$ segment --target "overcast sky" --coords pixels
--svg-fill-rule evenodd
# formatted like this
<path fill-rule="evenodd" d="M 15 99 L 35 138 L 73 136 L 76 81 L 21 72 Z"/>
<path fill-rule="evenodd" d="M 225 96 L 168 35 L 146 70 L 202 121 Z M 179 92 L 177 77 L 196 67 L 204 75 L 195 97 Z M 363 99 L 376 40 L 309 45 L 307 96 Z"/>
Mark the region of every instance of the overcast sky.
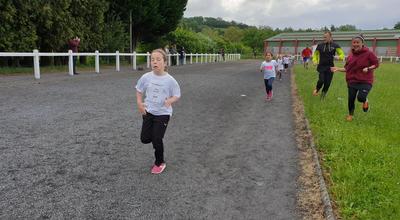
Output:
<path fill-rule="evenodd" d="M 400 22 L 400 0 L 301 0 L 188 0 L 187 8 L 183 17 L 203 16 L 204 17 L 220 17 L 228 21 L 234 20 L 234 21 L 256 26 L 269 26 L 275 28 L 280 28 L 291 27 L 295 29 L 316 28 L 320 28 L 324 26 L 330 27 L 331 24 L 338 26 L 346 24 L 350 24 L 355 25 L 358 29 L 369 30 L 387 28 L 392 29 L 397 22 Z"/>

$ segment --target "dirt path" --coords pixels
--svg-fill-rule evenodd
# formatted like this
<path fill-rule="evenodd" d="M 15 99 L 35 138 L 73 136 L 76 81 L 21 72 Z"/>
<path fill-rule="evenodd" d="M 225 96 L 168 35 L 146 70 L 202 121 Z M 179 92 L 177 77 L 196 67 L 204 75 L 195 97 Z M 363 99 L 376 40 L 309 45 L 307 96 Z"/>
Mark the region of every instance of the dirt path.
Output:
<path fill-rule="evenodd" d="M 100 74 L 86 73 L 72 77 L 66 74 L 42 74 L 41 81 L 35 81 L 32 76 L 16 76 L 0 77 L 0 194 L 0 218 L 71 219 L 301 219 L 296 208 L 297 180 L 299 173 L 298 149 L 296 145 L 291 104 L 290 77 L 284 74 L 283 81 L 274 82 L 274 101 L 265 102 L 262 74 L 257 71 L 259 61 L 242 61 L 233 63 L 198 64 L 171 68 L 170 72 L 180 84 L 183 98 L 174 106 L 174 113 L 166 133 L 165 144 L 166 172 L 158 176 L 149 174 L 153 159 L 152 146 L 140 144 L 139 137 L 141 118 L 136 110 L 134 84 L 143 73 L 126 70 L 120 73 L 105 72 Z"/>

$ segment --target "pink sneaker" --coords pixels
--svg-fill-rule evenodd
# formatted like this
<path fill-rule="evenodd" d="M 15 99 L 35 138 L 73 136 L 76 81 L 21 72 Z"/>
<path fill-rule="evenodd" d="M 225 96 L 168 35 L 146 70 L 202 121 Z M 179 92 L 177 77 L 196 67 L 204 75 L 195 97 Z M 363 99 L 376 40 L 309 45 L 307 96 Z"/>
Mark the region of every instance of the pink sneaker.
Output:
<path fill-rule="evenodd" d="M 154 174 L 159 174 L 163 172 L 166 167 L 166 165 L 167 164 L 163 163 L 159 166 L 154 165 L 151 170 L 151 173 Z"/>
<path fill-rule="evenodd" d="M 272 100 L 273 95 L 273 91 L 271 89 L 270 94 L 270 100 Z"/>
<path fill-rule="evenodd" d="M 265 97 L 265 100 L 268 101 L 270 100 L 270 97 L 268 93 L 267 93 Z"/>

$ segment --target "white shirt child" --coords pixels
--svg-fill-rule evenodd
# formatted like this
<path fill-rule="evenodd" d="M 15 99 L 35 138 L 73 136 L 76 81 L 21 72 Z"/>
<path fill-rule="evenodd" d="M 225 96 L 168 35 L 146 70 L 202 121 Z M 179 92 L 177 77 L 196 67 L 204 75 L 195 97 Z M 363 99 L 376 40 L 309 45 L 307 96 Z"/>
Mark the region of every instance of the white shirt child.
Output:
<path fill-rule="evenodd" d="M 173 110 L 172 106 L 166 107 L 164 104 L 166 99 L 171 98 L 169 97 L 175 96 L 179 98 L 181 96 L 179 84 L 177 82 L 172 76 L 167 73 L 163 75 L 157 75 L 153 72 L 148 72 L 143 75 L 138 81 L 136 86 L 136 90 L 141 93 L 145 93 L 144 103 L 146 107 L 146 111 L 154 115 L 172 115 Z"/>

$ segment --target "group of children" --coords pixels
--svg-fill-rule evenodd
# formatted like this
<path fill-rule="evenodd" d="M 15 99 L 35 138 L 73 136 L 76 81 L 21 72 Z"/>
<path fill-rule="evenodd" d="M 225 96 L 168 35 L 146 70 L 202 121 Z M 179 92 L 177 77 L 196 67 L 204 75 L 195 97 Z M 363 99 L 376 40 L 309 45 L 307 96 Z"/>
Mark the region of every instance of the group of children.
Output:
<path fill-rule="evenodd" d="M 168 123 L 173 111 L 172 106 L 181 96 L 179 84 L 167 71 L 167 55 L 164 50 L 160 49 L 152 50 L 151 57 L 151 63 L 152 71 L 144 74 L 138 81 L 136 87 L 136 93 L 138 110 L 142 115 L 143 120 L 140 138 L 142 143 L 146 144 L 152 143 L 154 149 L 155 161 L 150 173 L 157 174 L 162 173 L 166 167 L 164 159 L 164 150 L 163 139 Z M 348 87 L 348 104 L 349 114 L 346 119 L 351 122 L 354 112 L 354 103 L 356 98 L 363 103 L 362 107 L 364 112 L 368 112 L 369 106 L 367 96 L 372 87 L 373 79 L 373 70 L 379 66 L 378 58 L 364 46 L 364 37 L 360 35 L 355 36 L 352 40 L 352 49 L 351 53 L 348 57 L 344 68 L 334 67 L 333 60 L 336 53 L 339 57 L 344 58 L 344 54 L 338 45 L 332 42 L 330 32 L 326 32 L 324 35 L 325 42 L 318 45 L 313 55 L 313 62 L 318 65 L 317 70 L 319 74 L 317 85 L 312 94 L 317 96 L 322 87 L 322 98 L 326 95 L 332 79 L 333 73 L 339 71 L 346 72 L 346 79 Z M 275 61 L 271 52 L 265 53 L 265 59 L 260 66 L 260 70 L 263 74 L 266 93 L 265 99 L 268 101 L 272 100 L 273 94 L 272 84 L 277 76 L 280 81 L 282 78 L 282 72 L 287 72 L 291 61 L 290 57 L 286 55 L 279 55 Z"/>

